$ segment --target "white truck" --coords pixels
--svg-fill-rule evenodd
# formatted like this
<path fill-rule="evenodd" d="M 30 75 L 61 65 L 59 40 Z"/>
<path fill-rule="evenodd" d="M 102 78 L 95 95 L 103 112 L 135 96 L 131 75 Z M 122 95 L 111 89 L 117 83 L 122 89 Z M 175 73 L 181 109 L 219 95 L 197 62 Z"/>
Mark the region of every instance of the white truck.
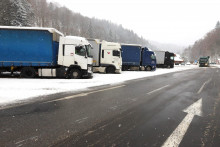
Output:
<path fill-rule="evenodd" d="M 98 40 L 100 39 L 88 39 L 89 43 L 92 45 L 93 49 L 91 50 L 91 54 L 93 57 L 93 72 L 108 73 L 121 73 L 122 69 L 122 64 L 121 49 L 121 45 L 118 43 L 108 42 L 103 40 L 103 41 Z"/>
<path fill-rule="evenodd" d="M 58 64 L 63 66 L 65 67 L 69 67 L 70 69 L 69 74 L 68 74 L 70 78 L 77 78 L 86 77 L 91 78 L 93 75 L 93 65 L 92 67 L 93 60 L 92 56 L 90 54 L 92 47 L 91 45 L 86 38 L 75 36 L 68 36 L 66 37 L 60 37 L 59 51 L 58 60 Z"/>
<path fill-rule="evenodd" d="M 85 77 L 92 77 L 93 74 L 92 69 L 92 64 L 93 60 L 89 54 L 91 47 L 89 43 L 85 38 L 79 37 L 70 36 L 64 37 L 64 35 L 55 29 L 53 28 L 22 27 L 16 27 L 0 26 L 0 74 L 10 72 L 12 76 L 14 72 L 20 73 L 21 78 L 49 77 L 68 78 L 73 78 L 73 79 Z"/>

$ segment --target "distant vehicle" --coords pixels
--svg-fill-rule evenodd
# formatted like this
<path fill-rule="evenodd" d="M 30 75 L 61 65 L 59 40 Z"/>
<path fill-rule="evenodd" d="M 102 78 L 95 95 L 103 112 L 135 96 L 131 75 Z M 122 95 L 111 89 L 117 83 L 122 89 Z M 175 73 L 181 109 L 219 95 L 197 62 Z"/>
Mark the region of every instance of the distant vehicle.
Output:
<path fill-rule="evenodd" d="M 137 44 L 121 44 L 122 50 L 122 70 L 126 71 L 129 70 L 134 70 L 139 71 L 137 70 L 147 71 L 156 70 L 156 59 L 155 55 L 153 51 L 148 51 L 150 50 L 146 47 L 142 48 L 142 46 Z"/>
<path fill-rule="evenodd" d="M 191 65 L 191 63 L 189 62 L 187 62 L 186 65 Z"/>
<path fill-rule="evenodd" d="M 91 47 L 89 43 L 85 38 L 72 36 L 66 37 L 61 33 L 55 29 L 51 28 L 45 28 L 23 27 L 6 27 L 0 26 L 0 72 L 11 72 L 12 75 L 14 71 L 15 72 L 20 72 L 20 76 L 24 78 L 45 77 L 71 78 L 76 79 L 84 77 L 92 77 L 92 59 L 89 54 Z"/>
<path fill-rule="evenodd" d="M 121 50 L 121 46 L 119 43 L 115 43 L 111 42 L 103 41 L 102 42 L 98 39 L 88 39 L 93 48 L 91 51 L 91 55 L 93 56 L 93 72 L 110 73 L 121 73 L 122 69 L 122 63 Z"/>
<path fill-rule="evenodd" d="M 155 51 L 157 63 L 157 67 L 160 68 L 174 68 L 174 53 L 171 53 L 167 51 Z"/>
<path fill-rule="evenodd" d="M 199 60 L 199 67 L 209 67 L 210 63 L 210 57 L 208 56 L 203 56 L 205 57 L 200 57 Z"/>

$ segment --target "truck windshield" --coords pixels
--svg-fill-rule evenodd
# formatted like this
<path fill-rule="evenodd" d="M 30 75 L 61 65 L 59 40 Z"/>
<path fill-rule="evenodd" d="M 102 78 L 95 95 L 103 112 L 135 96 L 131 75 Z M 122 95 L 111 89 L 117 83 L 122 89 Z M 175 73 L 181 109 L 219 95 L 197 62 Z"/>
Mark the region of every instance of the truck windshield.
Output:
<path fill-rule="evenodd" d="M 92 47 L 89 43 L 89 45 L 85 45 L 88 58 L 89 57 L 91 57 L 91 51 Z"/>
<path fill-rule="evenodd" d="M 157 57 L 153 54 L 151 54 L 151 59 L 155 60 L 156 58 Z"/>
<path fill-rule="evenodd" d="M 200 62 L 207 62 L 207 59 L 205 58 L 200 58 Z"/>
<path fill-rule="evenodd" d="M 76 46 L 75 49 L 75 54 L 82 56 L 86 56 L 86 50 L 85 46 Z"/>

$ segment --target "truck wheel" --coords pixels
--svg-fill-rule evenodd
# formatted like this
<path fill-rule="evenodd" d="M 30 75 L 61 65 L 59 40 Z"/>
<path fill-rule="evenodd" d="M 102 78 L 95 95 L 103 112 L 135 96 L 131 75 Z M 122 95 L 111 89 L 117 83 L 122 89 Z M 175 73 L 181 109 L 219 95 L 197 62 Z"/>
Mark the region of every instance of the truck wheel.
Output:
<path fill-rule="evenodd" d="M 151 71 L 153 69 L 149 66 L 147 66 L 146 69 L 146 71 Z"/>
<path fill-rule="evenodd" d="M 106 68 L 106 72 L 107 74 L 114 73 L 115 73 L 115 68 L 112 66 L 110 66 Z"/>
<path fill-rule="evenodd" d="M 82 75 L 81 71 L 78 69 L 72 69 L 70 72 L 70 78 L 73 79 L 80 79 Z"/>
<path fill-rule="evenodd" d="M 24 78 L 34 78 L 37 74 L 34 68 L 30 67 L 24 67 L 23 69 L 22 67 L 21 73 L 21 77 Z"/>

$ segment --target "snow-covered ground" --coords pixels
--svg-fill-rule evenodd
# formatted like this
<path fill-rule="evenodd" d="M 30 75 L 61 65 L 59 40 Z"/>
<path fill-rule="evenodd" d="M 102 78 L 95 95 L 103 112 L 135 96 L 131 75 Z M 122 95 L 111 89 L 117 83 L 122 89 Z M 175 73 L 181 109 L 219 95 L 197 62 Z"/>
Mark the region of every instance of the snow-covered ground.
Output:
<path fill-rule="evenodd" d="M 80 90 L 86 90 L 87 88 L 97 86 L 109 84 L 115 84 L 129 80 L 141 78 L 169 73 L 179 71 L 190 69 L 198 68 L 198 66 L 192 65 L 188 66 L 175 66 L 175 68 L 171 69 L 157 69 L 157 70 L 153 72 L 139 71 L 126 71 L 121 73 L 123 74 L 94 74 L 94 75 L 93 79 L 77 79 L 79 80 L 71 79 L 37 79 L 5 78 L 0 78 L 0 106 L 3 106 L 9 104 L 18 103 L 23 101 L 34 97 L 37 98 L 38 96 L 54 94 L 62 92 L 76 92 Z"/>

